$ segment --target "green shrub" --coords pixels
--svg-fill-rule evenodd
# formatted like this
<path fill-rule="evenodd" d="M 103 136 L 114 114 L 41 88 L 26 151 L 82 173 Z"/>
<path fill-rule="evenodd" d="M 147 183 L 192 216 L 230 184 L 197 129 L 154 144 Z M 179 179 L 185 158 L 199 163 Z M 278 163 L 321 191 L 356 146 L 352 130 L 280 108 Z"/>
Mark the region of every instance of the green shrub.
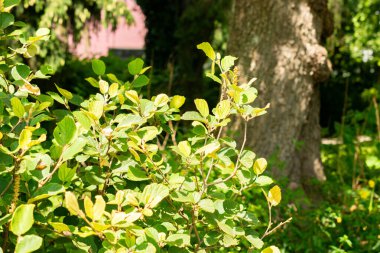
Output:
<path fill-rule="evenodd" d="M 42 252 L 201 252 L 221 250 L 233 247 L 238 250 L 244 247 L 253 251 L 264 247 L 262 239 L 273 232 L 271 219 L 263 235 L 259 237 L 258 220 L 242 198 L 242 192 L 252 188 L 261 188 L 273 183 L 272 179 L 262 174 L 268 165 L 264 158 L 255 159 L 255 153 L 244 148 L 249 120 L 266 113 L 266 108 L 255 108 L 249 105 L 256 99 L 257 91 L 249 84 L 238 84 L 237 69 L 231 70 L 236 58 L 229 56 L 222 58 L 206 42 L 197 46 L 212 60 L 212 69 L 208 76 L 221 85 L 220 102 L 211 111 L 203 98 L 194 100 L 197 110 L 181 114 L 179 109 L 185 101 L 185 97 L 160 94 L 149 99 L 139 96 L 138 91 L 150 81 L 144 73 L 149 69 L 140 58 L 128 63 L 128 70 L 134 80 L 124 82 L 106 71 L 106 65 L 100 60 L 92 60 L 92 69 L 98 78 L 87 78 L 88 82 L 98 89 L 97 93 L 82 101 L 66 89 L 56 86 L 57 91 L 44 94 L 33 83 L 36 78 L 48 78 L 48 67 L 33 73 L 29 67 L 21 63 L 20 56 L 31 57 L 37 53 L 41 42 L 49 37 L 49 29 L 41 29 L 33 36 L 27 36 L 8 11 L 14 1 L 0 1 L 0 35 L 2 41 L 11 41 L 12 49 L 1 48 L 0 97 L 0 120 L 1 124 L 0 145 L 0 241 L 3 252 L 30 252 L 38 250 Z M 220 135 L 234 115 L 243 117 L 245 124 L 244 140 L 240 148 L 234 140 Z M 277 185 L 268 190 L 262 190 L 267 200 L 269 211 L 281 201 L 281 190 Z M 185 139 L 177 140 L 175 122 L 190 120 L 192 129 Z M 261 252 L 280 252 L 275 246 L 270 246 Z M 60 105 L 62 109 L 51 110 L 54 103 Z M 215 75 L 215 67 L 220 69 L 220 76 Z"/>

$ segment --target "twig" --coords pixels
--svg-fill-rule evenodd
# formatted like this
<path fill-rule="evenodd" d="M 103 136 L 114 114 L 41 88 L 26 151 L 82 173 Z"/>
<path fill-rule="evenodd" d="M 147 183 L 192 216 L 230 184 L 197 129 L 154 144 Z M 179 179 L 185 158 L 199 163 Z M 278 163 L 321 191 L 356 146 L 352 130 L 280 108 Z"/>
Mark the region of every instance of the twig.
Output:
<path fill-rule="evenodd" d="M 63 155 L 62 155 L 64 152 L 66 148 L 66 146 L 64 146 L 62 150 L 62 152 L 52 172 L 40 183 L 39 184 L 38 189 L 39 189 L 45 185 L 52 177 L 58 169 L 60 166 L 63 159 Z"/>
<path fill-rule="evenodd" d="M 262 239 L 267 236 L 271 234 L 281 227 L 282 226 L 292 221 L 292 217 L 289 218 L 285 221 L 281 222 L 275 227 L 269 231 L 264 234 L 262 238 L 260 239 Z"/>
<path fill-rule="evenodd" d="M 238 155 L 234 170 L 227 178 L 219 180 L 217 180 L 207 185 L 210 186 L 225 182 L 229 180 L 235 176 L 239 167 L 240 158 L 244 149 L 247 138 L 247 121 L 245 121 L 244 128 L 244 137 L 242 145 Z"/>
<path fill-rule="evenodd" d="M 196 227 L 195 217 L 194 212 L 194 208 L 193 208 L 191 213 L 192 217 L 192 225 L 194 229 L 194 232 L 197 238 L 198 242 L 198 243 L 195 249 L 195 252 L 198 252 L 199 247 L 201 246 L 202 242 L 199 235 L 198 231 Z"/>
<path fill-rule="evenodd" d="M 3 197 L 3 196 L 8 190 L 12 184 L 13 182 L 13 176 L 10 181 L 7 185 L 3 191 L 2 193 L 1 191 L 0 198 Z"/>

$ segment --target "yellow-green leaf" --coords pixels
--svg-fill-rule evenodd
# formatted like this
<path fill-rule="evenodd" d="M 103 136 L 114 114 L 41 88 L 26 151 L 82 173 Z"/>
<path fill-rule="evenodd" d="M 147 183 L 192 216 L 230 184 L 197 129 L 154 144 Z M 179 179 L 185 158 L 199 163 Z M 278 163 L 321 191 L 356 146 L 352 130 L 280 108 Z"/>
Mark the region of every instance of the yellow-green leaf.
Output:
<path fill-rule="evenodd" d="M 104 102 L 102 101 L 94 100 L 96 101 L 91 101 L 89 104 L 89 112 L 93 115 L 94 115 L 96 119 L 100 119 L 101 115 L 102 117 L 104 106 Z"/>
<path fill-rule="evenodd" d="M 194 102 L 198 111 L 199 111 L 202 116 L 206 118 L 209 114 L 209 108 L 207 102 L 203 99 L 195 99 Z"/>
<path fill-rule="evenodd" d="M 105 210 L 106 204 L 102 196 L 99 195 L 94 198 L 96 198 L 95 203 L 93 207 L 93 220 L 96 221 L 101 219 L 102 215 L 103 215 Z"/>
<path fill-rule="evenodd" d="M 26 128 L 22 130 L 19 139 L 19 147 L 24 150 L 28 148 L 29 143 L 31 142 L 32 136 L 32 131 L 30 129 Z"/>
<path fill-rule="evenodd" d="M 281 188 L 277 185 L 275 185 L 275 186 L 271 188 L 268 194 L 268 200 L 273 206 L 277 206 L 281 201 Z"/>
<path fill-rule="evenodd" d="M 164 185 L 160 184 L 153 183 L 145 187 L 141 196 L 140 201 L 145 204 L 145 208 L 153 208 L 158 205 L 160 201 L 169 195 L 169 188 Z"/>
<path fill-rule="evenodd" d="M 76 196 L 71 192 L 66 192 L 65 195 L 65 203 L 66 207 L 69 211 L 71 214 L 75 215 L 79 215 L 81 212 Z"/>
<path fill-rule="evenodd" d="M 136 91 L 134 90 L 129 90 L 125 92 L 125 96 L 134 103 L 136 104 L 140 104 L 139 103 L 140 100 L 138 95 Z"/>
<path fill-rule="evenodd" d="M 68 100 L 72 99 L 73 98 L 73 94 L 69 91 L 65 89 L 61 88 L 57 85 L 55 84 L 56 87 L 59 93 L 63 96 Z"/>
<path fill-rule="evenodd" d="M 260 158 L 256 160 L 253 166 L 253 171 L 254 171 L 256 175 L 258 175 L 262 174 L 265 170 L 267 166 L 267 162 L 265 158 Z"/>
<path fill-rule="evenodd" d="M 10 225 L 10 231 L 11 231 L 16 235 L 20 236 L 28 231 L 32 226 L 34 222 L 34 218 L 33 213 L 35 205 L 33 204 L 24 204 L 17 207 L 12 216 L 11 222 Z"/>
<path fill-rule="evenodd" d="M 85 196 L 84 201 L 84 205 L 86 216 L 92 219 L 93 219 L 94 215 L 93 217 L 93 209 L 94 205 L 90 198 L 87 196 Z"/>
<path fill-rule="evenodd" d="M 214 61 L 216 57 L 216 55 L 211 45 L 207 42 L 203 42 L 203 43 L 197 45 L 197 48 L 203 51 L 206 55 L 208 57 L 212 60 Z"/>
<path fill-rule="evenodd" d="M 119 86 L 118 83 L 112 83 L 109 88 L 108 92 L 110 97 L 112 98 L 116 96 L 118 93 Z"/>
<path fill-rule="evenodd" d="M 42 245 L 43 240 L 40 236 L 34 235 L 26 235 L 18 238 L 14 253 L 28 253 L 33 252 L 39 249 Z"/>
<path fill-rule="evenodd" d="M 99 87 L 100 91 L 102 94 L 106 94 L 107 93 L 109 89 L 109 85 L 107 81 L 103 80 L 100 80 L 99 83 Z"/>
<path fill-rule="evenodd" d="M 20 100 L 16 97 L 12 97 L 11 100 L 12 110 L 16 117 L 20 118 L 21 119 L 25 113 L 25 109 L 23 105 Z"/>
<path fill-rule="evenodd" d="M 157 107 L 161 107 L 165 105 L 169 102 L 169 97 L 165 94 L 161 94 L 157 95 L 157 96 L 154 101 L 154 105 Z"/>
<path fill-rule="evenodd" d="M 186 98 L 184 96 L 176 95 L 174 96 L 173 96 L 170 103 L 170 107 L 172 108 L 179 109 L 185 102 Z"/>
<path fill-rule="evenodd" d="M 189 157 L 191 153 L 191 147 L 188 141 L 182 141 L 178 143 L 178 149 L 181 154 L 186 157 Z"/>
<path fill-rule="evenodd" d="M 229 115 L 230 111 L 230 101 L 228 100 L 224 100 L 220 102 L 219 102 L 216 108 L 215 109 L 215 113 L 214 113 L 217 119 L 224 119 Z"/>
<path fill-rule="evenodd" d="M 281 253 L 281 252 L 278 247 L 274 246 L 270 246 L 261 251 L 261 253 Z"/>

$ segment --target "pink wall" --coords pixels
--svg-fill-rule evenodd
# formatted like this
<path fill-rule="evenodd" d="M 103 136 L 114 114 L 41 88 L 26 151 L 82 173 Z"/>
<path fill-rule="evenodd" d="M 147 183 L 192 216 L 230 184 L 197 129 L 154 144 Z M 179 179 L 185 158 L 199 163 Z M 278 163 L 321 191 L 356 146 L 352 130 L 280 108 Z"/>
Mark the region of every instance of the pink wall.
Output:
<path fill-rule="evenodd" d="M 110 48 L 121 49 L 144 49 L 144 39 L 147 31 L 144 23 L 145 17 L 140 8 L 134 0 L 126 0 L 127 5 L 133 16 L 135 23 L 129 26 L 126 22 L 124 18 L 120 19 L 117 29 L 113 33 L 110 28 L 106 28 L 102 27 L 98 32 L 92 31 L 87 39 L 85 35 L 79 44 L 71 46 L 71 51 L 80 58 L 89 58 L 107 55 Z"/>

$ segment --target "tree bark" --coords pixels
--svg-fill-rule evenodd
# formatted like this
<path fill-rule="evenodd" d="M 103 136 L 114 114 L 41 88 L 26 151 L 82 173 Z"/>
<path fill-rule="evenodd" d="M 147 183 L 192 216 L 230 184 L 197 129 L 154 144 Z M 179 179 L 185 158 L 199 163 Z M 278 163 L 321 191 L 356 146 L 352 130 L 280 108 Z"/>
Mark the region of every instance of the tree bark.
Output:
<path fill-rule="evenodd" d="M 236 0 L 234 6 L 233 20 L 230 29 L 230 37 L 228 48 L 230 54 L 239 57 L 239 69 L 242 82 L 246 82 L 253 77 L 257 77 L 256 86 L 259 91 L 259 97 L 256 105 L 263 106 L 270 101 L 271 106 L 269 113 L 252 121 L 249 126 L 249 140 L 248 144 L 259 156 L 275 158 L 271 165 L 275 175 L 288 177 L 291 188 L 306 186 L 310 179 L 326 180 L 320 158 L 320 141 L 319 110 L 320 104 L 318 83 L 324 80 L 329 76 L 331 69 L 325 48 L 320 45 L 321 41 L 331 32 L 331 17 L 327 9 L 327 0 L 265 0 Z"/>

